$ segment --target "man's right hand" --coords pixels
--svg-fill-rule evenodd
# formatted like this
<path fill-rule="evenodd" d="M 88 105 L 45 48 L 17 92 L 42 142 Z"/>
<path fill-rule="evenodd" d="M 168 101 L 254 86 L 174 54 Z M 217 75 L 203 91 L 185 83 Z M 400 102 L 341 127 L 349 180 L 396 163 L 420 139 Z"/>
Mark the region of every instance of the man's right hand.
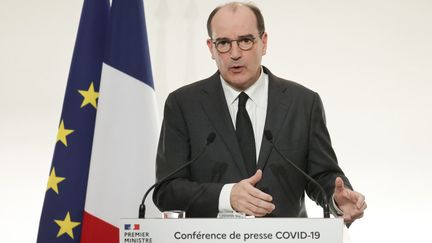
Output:
<path fill-rule="evenodd" d="M 262 171 L 257 169 L 257 172 L 251 177 L 243 180 L 235 184 L 231 190 L 230 199 L 231 206 L 235 211 L 240 212 L 259 217 L 266 216 L 264 215 L 271 213 L 275 209 L 275 205 L 272 202 L 272 196 L 263 192 L 255 187 L 256 183 L 260 181 L 262 177 Z"/>

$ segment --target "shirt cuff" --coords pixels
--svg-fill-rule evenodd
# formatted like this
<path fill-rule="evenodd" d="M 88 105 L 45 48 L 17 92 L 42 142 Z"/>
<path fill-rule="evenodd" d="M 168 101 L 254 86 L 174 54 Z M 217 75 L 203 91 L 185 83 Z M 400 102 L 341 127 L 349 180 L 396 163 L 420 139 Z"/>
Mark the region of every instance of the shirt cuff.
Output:
<path fill-rule="evenodd" d="M 225 184 L 222 188 L 221 192 L 220 192 L 218 208 L 219 212 L 232 212 L 234 211 L 231 206 L 230 200 L 230 196 L 232 188 L 234 185 L 234 183 L 230 184 Z"/>

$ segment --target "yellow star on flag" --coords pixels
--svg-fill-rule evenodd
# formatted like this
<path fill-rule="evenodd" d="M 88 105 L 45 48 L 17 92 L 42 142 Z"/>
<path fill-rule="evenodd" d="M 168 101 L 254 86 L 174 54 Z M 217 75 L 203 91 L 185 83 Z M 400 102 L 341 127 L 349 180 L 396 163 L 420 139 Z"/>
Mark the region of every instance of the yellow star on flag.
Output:
<path fill-rule="evenodd" d="M 56 224 L 60 226 L 59 233 L 58 231 L 57 238 L 66 233 L 73 239 L 74 239 L 73 230 L 73 228 L 77 227 L 80 223 L 81 222 L 77 222 L 71 221 L 70 215 L 69 211 L 68 211 L 64 219 L 65 220 L 54 220 Z"/>
<path fill-rule="evenodd" d="M 82 108 L 87 105 L 90 104 L 95 108 L 97 108 L 97 100 L 99 96 L 99 92 L 95 92 L 93 82 L 92 82 L 89 87 L 88 90 L 78 90 L 78 91 L 84 98 L 83 103 L 82 101 L 81 108 Z"/>
<path fill-rule="evenodd" d="M 47 192 L 50 188 L 51 189 L 58 194 L 59 194 L 58 187 L 58 183 L 59 183 L 66 179 L 65 177 L 59 177 L 56 175 L 55 168 L 53 167 L 49 176 L 49 179 L 47 185 Z"/>
<path fill-rule="evenodd" d="M 70 134 L 74 132 L 74 130 L 67 129 L 66 130 L 64 126 L 64 122 L 62 119 L 58 130 L 57 138 L 57 142 L 60 141 L 67 147 L 67 141 L 66 137 Z"/>

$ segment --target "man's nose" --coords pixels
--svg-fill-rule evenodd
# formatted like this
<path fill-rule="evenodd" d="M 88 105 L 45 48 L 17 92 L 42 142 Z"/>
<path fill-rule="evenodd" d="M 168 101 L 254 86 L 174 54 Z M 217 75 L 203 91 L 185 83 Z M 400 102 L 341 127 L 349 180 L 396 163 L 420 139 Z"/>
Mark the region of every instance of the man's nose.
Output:
<path fill-rule="evenodd" d="M 230 55 L 231 59 L 236 60 L 237 60 L 241 57 L 242 53 L 242 51 L 239 47 L 237 42 L 236 41 L 232 41 L 234 42 L 231 42 L 232 47 L 231 45 Z"/>

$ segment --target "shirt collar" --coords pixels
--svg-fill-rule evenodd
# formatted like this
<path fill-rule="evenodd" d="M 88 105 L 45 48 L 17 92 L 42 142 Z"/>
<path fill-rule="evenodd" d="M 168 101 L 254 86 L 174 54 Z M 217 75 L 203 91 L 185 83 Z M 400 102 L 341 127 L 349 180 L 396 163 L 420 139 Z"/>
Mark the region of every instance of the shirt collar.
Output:
<path fill-rule="evenodd" d="M 258 79 L 254 84 L 244 91 L 255 104 L 259 106 L 260 105 L 265 105 L 265 92 L 269 89 L 266 89 L 268 82 L 268 75 L 264 72 L 262 66 L 260 75 Z M 237 100 L 238 96 L 242 91 L 239 91 L 233 88 L 229 83 L 225 81 L 221 75 L 220 76 L 223 90 L 228 104 L 232 104 Z"/>

